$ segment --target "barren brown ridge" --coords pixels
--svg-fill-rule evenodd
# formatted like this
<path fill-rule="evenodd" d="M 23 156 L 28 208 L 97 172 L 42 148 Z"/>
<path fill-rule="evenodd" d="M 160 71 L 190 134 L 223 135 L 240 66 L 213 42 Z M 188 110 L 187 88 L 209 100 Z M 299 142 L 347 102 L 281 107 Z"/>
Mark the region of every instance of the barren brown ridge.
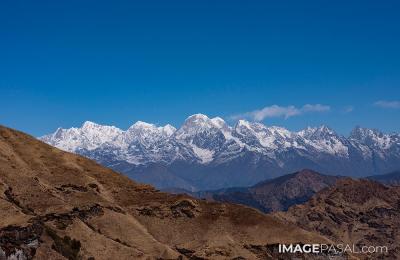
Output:
<path fill-rule="evenodd" d="M 388 252 L 384 254 L 362 254 L 357 257 L 361 259 L 400 259 L 400 186 L 387 186 L 377 182 L 364 179 L 357 180 L 349 178 L 345 178 L 340 180 L 333 186 L 319 192 L 303 205 L 292 206 L 287 212 L 279 212 L 274 214 L 280 217 L 310 231 L 317 232 L 326 237 L 338 243 L 355 244 L 359 249 L 363 246 L 388 246 Z"/>
<path fill-rule="evenodd" d="M 322 236 L 306 231 L 276 217 L 263 214 L 256 210 L 244 206 L 211 202 L 194 199 L 185 195 L 175 195 L 159 192 L 150 186 L 136 183 L 124 176 L 80 156 L 64 152 L 45 144 L 26 134 L 0 126 L 0 259 L 82 259 L 275 259 L 273 252 L 268 252 L 268 246 L 280 242 L 288 243 L 327 242 Z"/>

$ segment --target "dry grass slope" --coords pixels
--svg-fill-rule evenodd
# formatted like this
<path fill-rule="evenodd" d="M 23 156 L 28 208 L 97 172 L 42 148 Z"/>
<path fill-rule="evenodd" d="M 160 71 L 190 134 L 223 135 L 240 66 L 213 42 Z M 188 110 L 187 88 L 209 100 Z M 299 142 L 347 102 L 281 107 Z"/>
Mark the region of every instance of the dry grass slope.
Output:
<path fill-rule="evenodd" d="M 150 186 L 136 183 L 124 176 L 82 157 L 64 152 L 45 144 L 26 134 L 0 126 L 0 257 L 21 256 L 31 259 L 187 259 L 274 259 L 273 255 L 255 250 L 275 243 L 314 242 L 328 241 L 321 236 L 307 231 L 272 216 L 265 215 L 256 210 L 242 206 L 197 200 L 185 195 L 173 195 L 159 192 Z"/>

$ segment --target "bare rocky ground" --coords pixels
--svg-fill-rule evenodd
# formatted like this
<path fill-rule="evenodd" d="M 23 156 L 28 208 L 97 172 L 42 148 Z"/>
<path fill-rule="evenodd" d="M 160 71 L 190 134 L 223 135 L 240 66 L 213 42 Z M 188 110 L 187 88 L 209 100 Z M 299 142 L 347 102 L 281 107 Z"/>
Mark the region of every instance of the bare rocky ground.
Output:
<path fill-rule="evenodd" d="M 334 186 L 325 189 L 319 192 L 303 205 L 297 205 L 292 207 L 286 212 L 279 212 L 273 214 L 284 220 L 294 223 L 298 226 L 310 231 L 318 233 L 338 243 L 355 244 L 359 248 L 363 246 L 388 246 L 388 254 L 368 254 L 356 255 L 362 259 L 400 259 L 400 186 L 387 186 L 377 182 L 363 179 L 356 180 L 347 178 L 338 181 Z"/>

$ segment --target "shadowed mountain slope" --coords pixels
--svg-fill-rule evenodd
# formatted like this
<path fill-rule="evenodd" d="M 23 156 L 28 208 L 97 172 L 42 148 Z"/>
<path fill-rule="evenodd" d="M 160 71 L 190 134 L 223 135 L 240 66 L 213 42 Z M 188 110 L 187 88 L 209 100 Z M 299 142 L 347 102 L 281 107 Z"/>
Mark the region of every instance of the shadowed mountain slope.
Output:
<path fill-rule="evenodd" d="M 245 205 L 256 208 L 264 212 L 269 212 L 285 210 L 294 205 L 303 203 L 309 200 L 314 194 L 323 189 L 334 185 L 336 181 L 343 177 L 323 175 L 311 170 L 306 169 L 298 172 L 273 179 L 264 181 L 248 188 L 229 188 L 212 191 L 188 192 L 178 189 L 173 189 L 167 190 L 176 193 L 186 193 L 196 197 L 203 198 L 214 201 L 227 202 Z"/>
<path fill-rule="evenodd" d="M 364 246 L 388 246 L 388 254 L 369 255 L 370 259 L 400 259 L 400 187 L 388 186 L 383 185 L 377 182 L 363 179 L 357 180 L 346 178 L 338 181 L 333 187 L 321 191 L 314 196 L 311 200 L 304 204 L 291 207 L 287 212 L 279 212 L 274 215 L 291 222 L 310 231 L 319 232 L 320 234 L 328 237 L 334 241 L 341 243 L 355 244 L 359 247 Z"/>
<path fill-rule="evenodd" d="M 375 175 L 367 177 L 367 179 L 374 180 L 384 184 L 391 185 L 400 185 L 400 171 L 397 171 L 386 174 L 380 175 Z"/>

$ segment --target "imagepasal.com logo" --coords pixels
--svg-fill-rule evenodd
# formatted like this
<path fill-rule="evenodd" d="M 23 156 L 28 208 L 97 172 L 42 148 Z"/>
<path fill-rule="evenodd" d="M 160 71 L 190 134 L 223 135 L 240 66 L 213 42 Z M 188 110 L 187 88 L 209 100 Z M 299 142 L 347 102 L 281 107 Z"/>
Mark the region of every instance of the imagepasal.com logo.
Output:
<path fill-rule="evenodd" d="M 293 253 L 316 254 L 335 255 L 350 254 L 384 254 L 388 253 L 388 247 L 386 246 L 366 245 L 360 246 L 353 244 L 278 244 L 278 253 Z"/>

